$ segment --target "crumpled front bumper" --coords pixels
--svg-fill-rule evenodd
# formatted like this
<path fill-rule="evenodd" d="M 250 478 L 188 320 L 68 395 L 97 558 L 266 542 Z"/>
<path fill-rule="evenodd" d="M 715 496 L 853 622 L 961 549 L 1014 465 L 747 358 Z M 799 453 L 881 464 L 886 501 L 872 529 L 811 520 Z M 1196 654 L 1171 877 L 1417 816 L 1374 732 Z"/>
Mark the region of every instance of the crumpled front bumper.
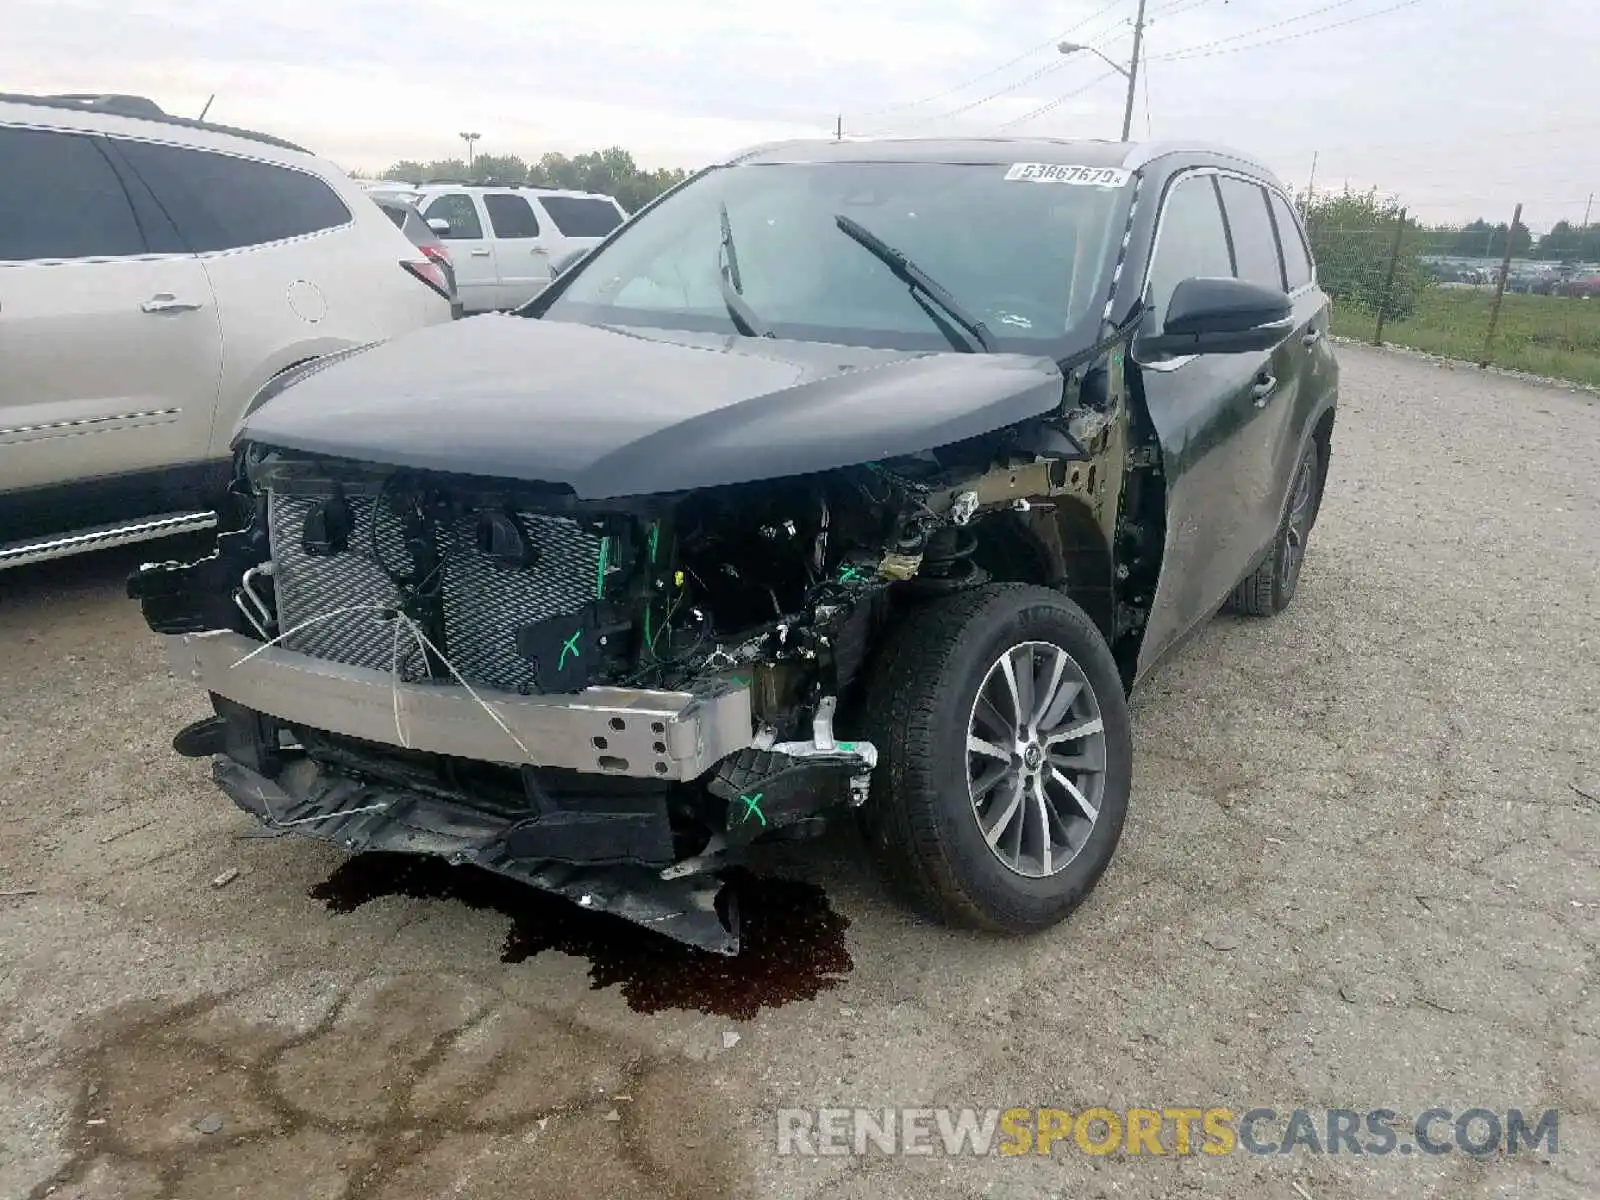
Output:
<path fill-rule="evenodd" d="M 611 865 L 604 867 L 533 861 L 516 854 L 518 836 L 529 822 L 326 769 L 308 758 L 292 762 L 273 780 L 225 755 L 213 757 L 214 780 L 241 809 L 257 817 L 269 828 L 330 842 L 352 852 L 381 851 L 440 856 L 453 864 L 477 866 L 563 896 L 585 908 L 613 914 L 680 941 L 720 954 L 736 954 L 740 946 L 737 893 L 713 876 L 662 879 L 661 873 L 642 866 Z"/>
<path fill-rule="evenodd" d="M 175 673 L 240 706 L 292 723 L 363 740 L 485 762 L 563 768 L 594 774 L 679 782 L 697 779 L 726 757 L 750 746 L 754 738 L 750 691 L 744 684 L 716 683 L 702 693 L 599 687 L 564 695 L 524 695 L 447 683 L 406 683 L 385 672 L 316 658 L 223 629 L 171 637 L 168 660 Z"/>

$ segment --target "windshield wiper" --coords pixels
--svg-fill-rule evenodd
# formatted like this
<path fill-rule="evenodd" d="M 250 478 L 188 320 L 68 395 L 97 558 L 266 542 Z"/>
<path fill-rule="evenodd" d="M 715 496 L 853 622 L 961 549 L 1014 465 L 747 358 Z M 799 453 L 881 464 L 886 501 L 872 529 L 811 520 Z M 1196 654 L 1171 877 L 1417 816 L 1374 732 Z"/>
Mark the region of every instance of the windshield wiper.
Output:
<path fill-rule="evenodd" d="M 737 330 L 747 336 L 774 337 L 772 331 L 766 327 L 742 295 L 742 280 L 726 202 L 719 204 L 720 235 L 717 270 L 722 299 Z"/>
<path fill-rule="evenodd" d="M 974 315 L 925 271 L 901 252 L 849 217 L 839 214 L 834 217 L 838 228 L 888 266 L 895 276 L 907 284 L 914 298 L 929 314 L 955 348 L 972 352 L 974 343 L 985 352 L 993 353 L 996 349 L 993 336 L 983 321 Z M 935 304 L 969 335 L 969 339 L 962 339 L 931 311 L 923 296 Z"/>

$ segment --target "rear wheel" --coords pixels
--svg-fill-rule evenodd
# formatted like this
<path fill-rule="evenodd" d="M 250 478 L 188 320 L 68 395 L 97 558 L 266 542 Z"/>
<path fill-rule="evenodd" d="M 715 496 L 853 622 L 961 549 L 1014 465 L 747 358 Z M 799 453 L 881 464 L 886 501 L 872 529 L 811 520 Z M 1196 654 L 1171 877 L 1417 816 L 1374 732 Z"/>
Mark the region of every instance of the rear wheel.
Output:
<path fill-rule="evenodd" d="M 1098 630 L 1084 612 L 1059 592 L 1029 585 L 990 585 L 944 598 L 915 610 L 887 647 L 870 683 L 868 711 L 872 737 L 885 753 L 862 814 L 868 841 L 892 883 L 921 911 L 953 924 L 1010 932 L 1037 930 L 1061 920 L 1081 901 L 1110 862 L 1124 823 L 1131 779 L 1131 741 L 1128 711 L 1116 665 Z"/>
<path fill-rule="evenodd" d="M 1319 508 L 1320 492 L 1320 448 L 1313 439 L 1297 465 L 1288 505 L 1271 552 L 1256 570 L 1238 585 L 1230 598 L 1228 607 L 1238 613 L 1255 616 L 1272 616 L 1286 609 L 1296 593 L 1307 542 Z"/>

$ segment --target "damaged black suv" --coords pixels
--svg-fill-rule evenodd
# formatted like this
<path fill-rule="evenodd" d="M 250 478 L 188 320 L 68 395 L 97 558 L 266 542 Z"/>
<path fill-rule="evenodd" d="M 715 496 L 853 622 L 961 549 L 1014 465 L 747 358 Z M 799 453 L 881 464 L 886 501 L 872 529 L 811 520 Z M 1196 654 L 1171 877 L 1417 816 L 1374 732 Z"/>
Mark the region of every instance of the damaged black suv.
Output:
<path fill-rule="evenodd" d="M 738 949 L 737 905 L 722 877 L 754 840 L 805 837 L 853 809 L 887 874 L 924 912 L 1002 932 L 1039 929 L 1065 916 L 1105 870 L 1124 825 L 1132 771 L 1127 689 L 1222 606 L 1269 616 L 1292 600 L 1327 473 L 1337 385 L 1324 297 L 1294 208 L 1270 171 L 1215 147 L 988 140 L 785 144 L 759 148 L 699 173 L 628 221 L 519 312 L 447 324 L 310 365 L 247 416 L 236 441 L 240 520 L 206 560 L 145 565 L 129 583 L 153 630 L 172 635 L 172 663 L 211 693 L 216 715 L 178 734 L 179 752 L 211 756 L 220 787 L 262 821 L 349 847 L 433 854 L 506 874 L 713 950 Z"/>

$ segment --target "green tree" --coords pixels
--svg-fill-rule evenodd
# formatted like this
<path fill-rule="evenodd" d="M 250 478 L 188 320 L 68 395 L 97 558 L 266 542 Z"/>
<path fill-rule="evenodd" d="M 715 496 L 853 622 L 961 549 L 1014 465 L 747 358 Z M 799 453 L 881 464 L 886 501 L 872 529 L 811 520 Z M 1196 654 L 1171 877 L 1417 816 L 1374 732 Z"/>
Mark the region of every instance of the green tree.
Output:
<path fill-rule="evenodd" d="M 390 167 L 380 175 L 381 179 L 400 182 L 417 182 L 422 178 L 425 168 L 422 162 L 414 160 L 401 160 Z"/>
<path fill-rule="evenodd" d="M 1448 252 L 1463 257 L 1501 258 L 1505 255 L 1509 226 L 1505 223 L 1493 224 L 1480 218 L 1459 227 L 1454 244 Z M 1513 257 L 1527 257 L 1533 249 L 1534 241 L 1531 231 L 1519 220 L 1511 237 L 1511 252 Z"/>
<path fill-rule="evenodd" d="M 475 157 L 471 170 L 467 172 L 466 178 L 475 183 L 520 184 L 528 181 L 529 168 L 521 157 L 514 155 L 481 154 Z"/>
<path fill-rule="evenodd" d="M 1304 218 L 1318 266 L 1319 283 L 1337 303 L 1356 306 L 1375 314 L 1382 308 L 1386 320 L 1403 320 L 1415 310 L 1418 296 L 1430 279 L 1421 259 L 1425 244 L 1424 232 L 1413 222 L 1407 220 L 1394 261 L 1392 284 L 1389 280 L 1390 257 L 1395 253 L 1396 224 L 1402 209 L 1394 198 L 1381 198 L 1375 190 L 1364 193 L 1327 194 L 1301 203 Z"/>

